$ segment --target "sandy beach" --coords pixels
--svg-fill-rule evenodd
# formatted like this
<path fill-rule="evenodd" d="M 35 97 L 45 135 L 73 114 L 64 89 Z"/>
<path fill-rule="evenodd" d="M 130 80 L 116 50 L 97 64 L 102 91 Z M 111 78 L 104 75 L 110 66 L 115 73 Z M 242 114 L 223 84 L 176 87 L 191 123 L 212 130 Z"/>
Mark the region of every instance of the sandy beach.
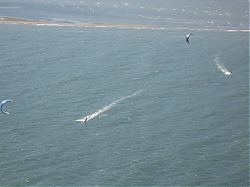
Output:
<path fill-rule="evenodd" d="M 45 26 L 68 27 L 89 28 L 97 28 L 118 29 L 134 29 L 141 30 L 139 29 L 154 30 L 159 30 L 180 31 L 213 31 L 234 32 L 250 32 L 250 30 L 234 29 L 213 28 L 185 28 L 187 27 L 179 28 L 170 28 L 153 26 L 143 25 L 116 24 L 100 23 L 82 23 L 78 22 L 62 21 L 39 20 L 35 20 L 23 18 L 9 17 L 0 17 L 0 24 L 19 25 L 40 26 Z"/>
<path fill-rule="evenodd" d="M 126 25 L 114 24 L 96 23 L 79 23 L 67 21 L 58 21 L 40 20 L 34 20 L 21 18 L 9 17 L 0 17 L 0 24 L 16 24 L 21 25 L 40 26 L 51 26 L 66 27 L 70 27 L 89 28 L 112 28 L 131 29 L 161 29 L 163 28 L 152 27 L 140 25 Z"/>

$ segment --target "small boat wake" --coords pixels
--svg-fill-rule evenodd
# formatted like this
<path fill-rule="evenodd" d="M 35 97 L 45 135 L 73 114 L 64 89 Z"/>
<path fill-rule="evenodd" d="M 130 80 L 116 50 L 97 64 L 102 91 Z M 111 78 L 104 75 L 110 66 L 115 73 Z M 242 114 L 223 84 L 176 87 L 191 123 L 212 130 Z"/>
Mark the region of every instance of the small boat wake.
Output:
<path fill-rule="evenodd" d="M 82 118 L 75 120 L 78 122 L 83 122 L 81 123 L 86 124 L 86 122 L 97 117 L 99 117 L 105 112 L 109 110 L 121 102 L 127 99 L 134 97 L 138 94 L 142 92 L 143 91 L 142 89 L 130 95 L 126 96 L 114 101 L 108 105 L 104 107 L 103 107 L 92 114 L 86 116 Z"/>
<path fill-rule="evenodd" d="M 223 73 L 228 76 L 231 76 L 232 74 L 231 70 L 230 72 L 226 67 L 225 68 L 223 64 L 219 63 L 219 59 L 217 56 L 214 60 L 215 63 L 218 69 L 219 70 Z"/>

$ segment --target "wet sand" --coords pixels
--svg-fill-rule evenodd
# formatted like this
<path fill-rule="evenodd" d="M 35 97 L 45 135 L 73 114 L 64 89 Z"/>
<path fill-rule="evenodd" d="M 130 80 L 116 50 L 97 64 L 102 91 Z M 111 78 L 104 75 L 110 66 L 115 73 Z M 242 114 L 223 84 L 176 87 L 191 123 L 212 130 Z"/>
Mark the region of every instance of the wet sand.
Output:
<path fill-rule="evenodd" d="M 66 27 L 70 27 L 89 28 L 115 28 L 134 29 L 152 29 L 153 27 L 146 26 L 140 25 L 130 25 L 114 24 L 96 23 L 79 23 L 67 21 L 58 21 L 40 20 L 34 20 L 21 18 L 7 17 L 0 17 L 0 24 L 14 24 L 21 25 L 40 26 L 51 26 Z M 159 28 L 154 28 L 157 29 L 161 29 Z"/>
<path fill-rule="evenodd" d="M 214 31 L 235 32 L 249 32 L 250 30 L 234 29 L 213 28 L 184 28 L 170 28 L 153 26 L 141 25 L 117 24 L 97 23 L 85 23 L 65 21 L 60 21 L 40 20 L 35 20 L 22 18 L 10 17 L 0 17 L 0 24 L 19 25 L 40 26 L 49 26 L 64 27 L 68 27 L 89 28 L 98 28 L 119 29 L 140 29 L 155 30 L 184 31 Z"/>

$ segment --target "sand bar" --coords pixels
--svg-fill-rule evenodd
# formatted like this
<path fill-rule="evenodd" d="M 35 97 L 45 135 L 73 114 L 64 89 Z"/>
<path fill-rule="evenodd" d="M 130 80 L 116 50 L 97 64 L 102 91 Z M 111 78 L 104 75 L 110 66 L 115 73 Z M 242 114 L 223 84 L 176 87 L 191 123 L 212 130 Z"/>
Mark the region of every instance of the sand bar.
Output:
<path fill-rule="evenodd" d="M 170 28 L 153 26 L 141 25 L 118 24 L 95 23 L 84 23 L 65 21 L 60 21 L 40 20 L 35 20 L 23 18 L 7 17 L 0 17 L 0 24 L 19 25 L 39 26 L 43 26 L 64 27 L 68 27 L 89 28 L 97 28 L 118 29 L 136 29 L 141 30 L 139 29 L 150 30 L 159 30 L 180 31 L 186 31 L 184 30 L 191 31 L 215 31 L 234 32 L 250 32 L 250 30 L 244 29 L 233 29 L 213 28 L 183 28 Z"/>

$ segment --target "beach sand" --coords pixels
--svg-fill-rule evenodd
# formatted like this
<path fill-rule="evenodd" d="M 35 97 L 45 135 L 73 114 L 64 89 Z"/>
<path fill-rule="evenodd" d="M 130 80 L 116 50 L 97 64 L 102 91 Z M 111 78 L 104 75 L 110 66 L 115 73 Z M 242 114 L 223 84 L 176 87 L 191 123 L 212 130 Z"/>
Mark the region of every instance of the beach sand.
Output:
<path fill-rule="evenodd" d="M 194 28 L 196 29 L 190 28 L 170 28 L 153 26 L 143 25 L 116 24 L 100 23 L 85 23 L 65 21 L 60 21 L 40 20 L 35 20 L 23 18 L 9 17 L 0 17 L 0 24 L 8 24 L 19 25 L 40 26 L 49 26 L 64 27 L 68 27 L 89 28 L 95 28 L 122 29 L 136 29 L 159 30 L 180 31 L 212 31 L 241 32 L 249 32 L 250 30 L 233 29 L 213 28 Z"/>

